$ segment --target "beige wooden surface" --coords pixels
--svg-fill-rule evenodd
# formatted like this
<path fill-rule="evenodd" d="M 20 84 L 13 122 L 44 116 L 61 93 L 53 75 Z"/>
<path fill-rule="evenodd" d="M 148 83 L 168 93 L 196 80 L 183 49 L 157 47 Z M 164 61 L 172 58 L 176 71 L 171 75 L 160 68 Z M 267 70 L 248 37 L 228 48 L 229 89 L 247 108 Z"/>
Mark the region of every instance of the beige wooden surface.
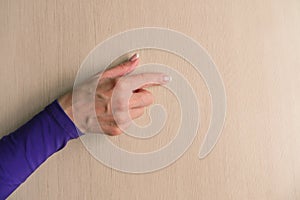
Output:
<path fill-rule="evenodd" d="M 9 199 L 205 199 L 300 199 L 300 92 L 300 0 L 276 1 L 267 0 L 243 1 L 193 0 L 145 1 L 55 0 L 51 1 L 39 0 L 18 1 L 14 0 L 0 0 L 0 92 L 0 132 L 2 136 L 17 128 L 53 100 L 71 88 L 81 62 L 94 46 L 112 35 L 133 28 L 149 26 L 158 26 L 174 29 L 189 35 L 203 45 L 216 63 L 224 81 L 227 95 L 227 116 L 224 130 L 219 141 L 211 154 L 202 161 L 197 158 L 198 150 L 208 126 L 210 111 L 210 102 L 207 90 L 202 79 L 193 73 L 192 67 L 178 57 L 164 52 L 149 50 L 140 50 L 142 63 L 155 62 L 167 64 L 179 70 L 193 83 L 201 105 L 201 126 L 197 137 L 189 150 L 176 162 L 170 166 L 157 172 L 139 175 L 128 174 L 116 171 L 101 164 L 88 153 L 79 139 L 69 142 L 65 148 L 50 158 L 13 193 Z M 153 150 L 167 143 L 173 137 L 172 132 L 178 128 L 178 103 L 174 101 L 175 97 L 161 88 L 153 88 L 158 103 L 165 105 L 167 110 L 172 113 L 165 128 L 160 135 L 149 140 L 137 140 L 124 136 L 112 139 L 118 145 L 131 151 L 144 152 Z"/>

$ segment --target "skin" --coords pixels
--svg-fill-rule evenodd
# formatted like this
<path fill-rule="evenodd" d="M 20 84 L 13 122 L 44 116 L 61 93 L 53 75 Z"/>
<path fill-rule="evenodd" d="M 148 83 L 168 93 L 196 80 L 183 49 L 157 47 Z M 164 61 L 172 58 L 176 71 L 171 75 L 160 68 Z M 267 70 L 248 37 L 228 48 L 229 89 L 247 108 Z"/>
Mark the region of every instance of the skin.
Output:
<path fill-rule="evenodd" d="M 154 98 L 153 94 L 145 89 L 146 87 L 165 84 L 170 81 L 170 77 L 161 73 L 145 73 L 133 75 L 128 75 L 138 67 L 139 60 L 138 55 L 134 54 L 129 60 L 104 72 L 96 74 L 74 90 L 69 92 L 58 99 L 59 103 L 65 112 L 82 133 L 103 133 L 114 136 L 121 134 L 124 129 L 128 128 L 132 120 L 137 118 L 143 115 L 146 107 L 150 105 L 154 102 Z M 72 96 L 76 94 L 76 102 L 72 102 Z M 91 92 L 91 88 L 96 88 L 96 93 Z M 96 110 L 96 118 L 91 114 Z M 74 109 L 76 112 L 76 121 L 73 113 Z"/>

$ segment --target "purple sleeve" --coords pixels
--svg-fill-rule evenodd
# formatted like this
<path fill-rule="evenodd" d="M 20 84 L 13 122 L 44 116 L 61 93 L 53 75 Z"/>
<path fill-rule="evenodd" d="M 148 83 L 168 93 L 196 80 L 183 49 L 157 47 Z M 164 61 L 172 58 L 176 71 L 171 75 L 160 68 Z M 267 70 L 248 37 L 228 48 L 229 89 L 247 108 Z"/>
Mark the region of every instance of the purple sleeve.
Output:
<path fill-rule="evenodd" d="M 49 105 L 42 111 L 21 127 L 8 135 L 1 138 L 0 141 L 0 199 L 5 199 L 21 184 L 50 156 L 64 147 L 69 140 L 79 137 L 76 127 L 68 117 L 58 103 L 56 99 L 54 102 Z"/>

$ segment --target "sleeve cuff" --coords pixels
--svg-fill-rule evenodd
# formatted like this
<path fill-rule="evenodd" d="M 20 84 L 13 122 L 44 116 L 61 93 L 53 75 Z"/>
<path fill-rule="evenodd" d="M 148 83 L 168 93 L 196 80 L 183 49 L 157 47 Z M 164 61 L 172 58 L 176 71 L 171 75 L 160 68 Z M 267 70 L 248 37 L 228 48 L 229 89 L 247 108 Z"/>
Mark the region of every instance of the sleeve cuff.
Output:
<path fill-rule="evenodd" d="M 68 133 L 72 140 L 73 139 L 77 138 L 82 135 L 84 134 L 75 126 L 75 125 L 72 121 L 67 115 L 64 111 L 59 104 L 57 100 L 55 100 L 45 108 L 45 109 L 56 122 Z"/>

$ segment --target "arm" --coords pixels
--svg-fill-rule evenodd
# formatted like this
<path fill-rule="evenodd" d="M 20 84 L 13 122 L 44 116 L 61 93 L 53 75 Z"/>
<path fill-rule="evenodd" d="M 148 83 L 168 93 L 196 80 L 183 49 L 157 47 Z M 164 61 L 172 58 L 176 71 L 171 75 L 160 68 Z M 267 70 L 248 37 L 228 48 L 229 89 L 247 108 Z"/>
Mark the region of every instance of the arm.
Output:
<path fill-rule="evenodd" d="M 25 181 L 30 174 L 34 171 L 50 156 L 64 147 L 68 141 L 78 137 L 77 130 L 73 123 L 61 108 L 57 101 L 54 101 L 42 111 L 20 128 L 8 135 L 1 138 L 0 143 L 0 199 L 4 199 L 14 191 L 19 185 Z"/>
<path fill-rule="evenodd" d="M 148 73 L 129 76 L 123 79 L 124 76 L 132 72 L 138 66 L 138 55 L 134 54 L 130 59 L 120 65 L 92 77 L 83 84 L 71 92 L 66 94 L 48 106 L 28 122 L 14 132 L 0 139 L 0 199 L 4 199 L 9 195 L 22 183 L 26 180 L 28 176 L 32 173 L 50 156 L 64 147 L 69 140 L 76 138 L 83 133 L 89 132 L 100 133 L 104 133 L 110 135 L 118 135 L 122 133 L 119 125 L 125 127 L 134 119 L 140 117 L 144 112 L 145 107 L 153 103 L 153 95 L 148 91 L 142 88 L 147 86 L 164 84 L 168 82 L 171 78 L 161 73 Z M 90 87 L 97 85 L 96 94 L 92 93 Z M 79 116 L 79 119 L 74 120 L 73 114 L 74 109 Z M 78 98 L 72 102 L 73 92 L 76 92 Z M 90 114 L 96 111 L 97 118 Z M 118 111 L 115 117 L 112 110 Z M 114 91 L 116 94 L 113 100 L 112 95 Z M 127 116 L 129 112 L 130 116 Z"/>

